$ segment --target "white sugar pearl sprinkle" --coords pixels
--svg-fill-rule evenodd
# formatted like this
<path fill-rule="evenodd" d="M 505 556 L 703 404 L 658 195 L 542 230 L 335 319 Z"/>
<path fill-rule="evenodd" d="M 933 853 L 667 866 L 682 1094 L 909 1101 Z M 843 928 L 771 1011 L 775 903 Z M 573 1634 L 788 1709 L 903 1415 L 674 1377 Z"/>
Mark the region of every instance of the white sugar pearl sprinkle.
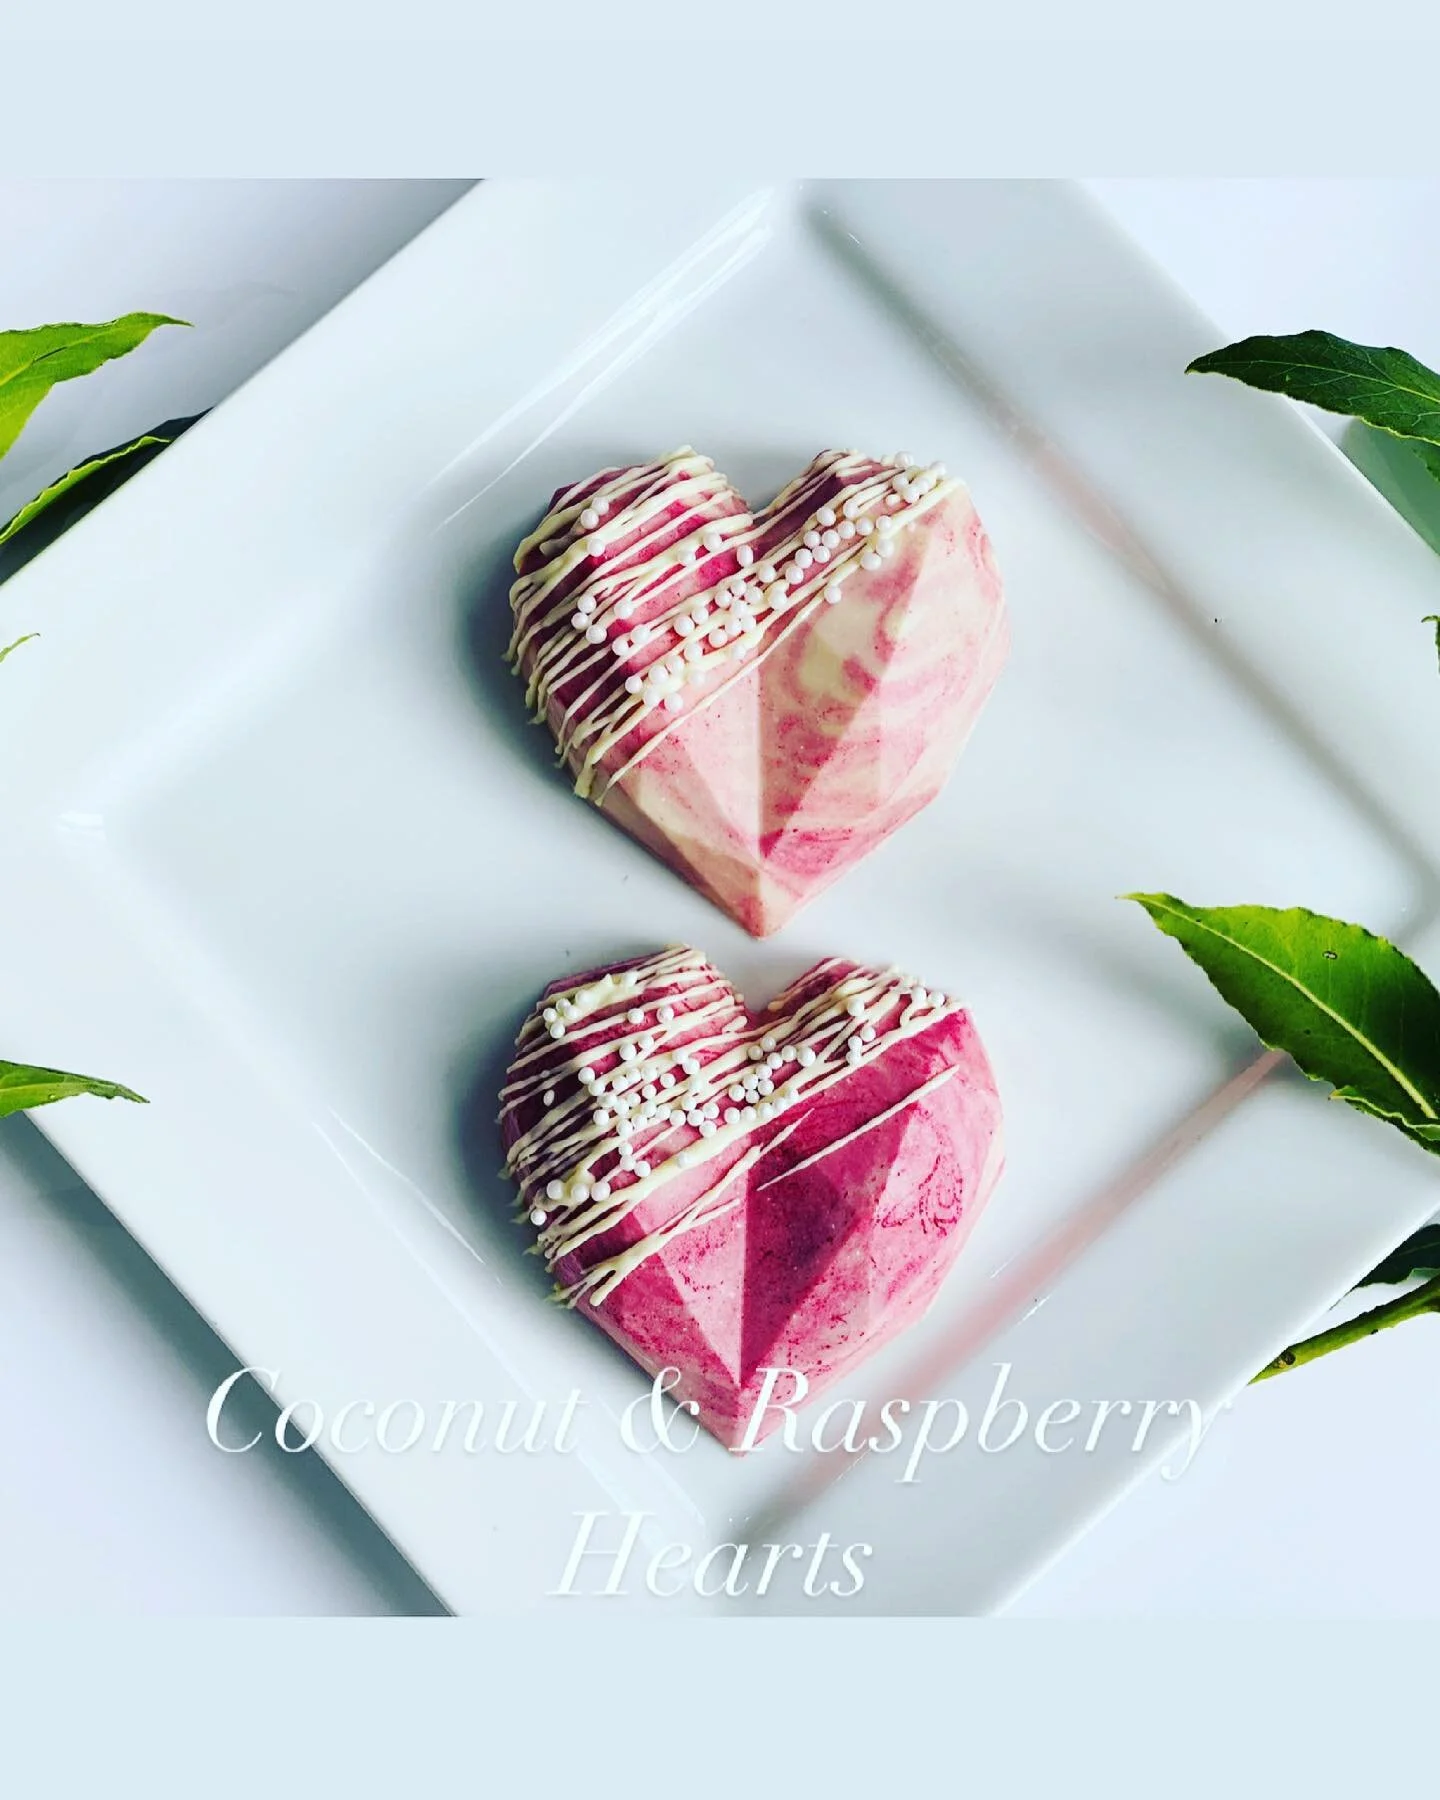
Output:
<path fill-rule="evenodd" d="M 619 1051 L 620 1059 L 627 1064 L 632 1063 L 637 1059 L 638 1053 L 637 1047 L 630 1043 L 621 1044 Z"/>
<path fill-rule="evenodd" d="M 695 622 L 693 618 L 687 615 L 683 615 L 674 620 L 674 629 L 681 637 L 689 637 L 695 629 Z"/>
<path fill-rule="evenodd" d="M 671 1090 L 675 1085 L 675 1078 L 672 1073 L 666 1072 L 660 1076 L 660 1087 L 664 1090 Z"/>
<path fill-rule="evenodd" d="M 889 559 L 895 553 L 895 544 L 893 539 L 881 538 L 877 546 L 878 555 L 883 559 Z"/>
<path fill-rule="evenodd" d="M 635 1163 L 635 1174 L 641 1179 L 648 1177 L 651 1171 L 651 1165 L 646 1159 L 637 1159 Z"/>
<path fill-rule="evenodd" d="M 698 642 L 691 642 L 686 648 L 685 654 L 687 661 L 693 664 L 699 662 L 704 654 L 704 646 Z"/>
<path fill-rule="evenodd" d="M 877 530 L 882 537 L 888 536 L 894 533 L 897 527 L 896 521 L 891 517 L 883 516 L 877 520 Z"/>
<path fill-rule="evenodd" d="M 742 544 L 736 551 L 737 562 L 742 567 L 749 567 L 754 561 L 754 550 L 750 545 Z"/>
<path fill-rule="evenodd" d="M 692 1165 L 694 1158 L 688 1150 L 680 1150 L 674 1158 L 677 1168 L 686 1169 Z"/>
<path fill-rule="evenodd" d="M 727 642 L 727 633 L 723 627 L 718 627 L 708 634 L 707 641 L 713 648 L 722 648 Z"/>
<path fill-rule="evenodd" d="M 670 693 L 665 696 L 663 703 L 665 710 L 674 713 L 682 709 L 684 703 L 682 694 L 677 693 Z"/>
<path fill-rule="evenodd" d="M 596 1183 L 592 1191 L 592 1197 L 596 1200 L 602 1202 L 610 1197 L 611 1190 L 609 1182 L 603 1179 Z"/>
<path fill-rule="evenodd" d="M 570 1198 L 577 1203 L 583 1203 L 590 1198 L 590 1190 L 588 1184 L 581 1182 L 576 1182 L 570 1190 Z"/>
<path fill-rule="evenodd" d="M 598 559 L 603 557 L 606 547 L 604 540 L 597 536 L 592 535 L 586 542 L 586 550 L 592 556 Z"/>
<path fill-rule="evenodd" d="M 744 1125 L 748 1126 L 754 1123 L 757 1115 L 756 1110 L 753 1106 L 745 1106 L 740 1114 L 740 1122 Z"/>
<path fill-rule="evenodd" d="M 566 1026 L 562 1023 L 557 1022 L 548 1027 L 548 1033 L 552 1040 L 559 1040 L 563 1039 L 566 1033 Z"/>
<path fill-rule="evenodd" d="M 630 675 L 624 682 L 625 691 L 633 695 L 639 694 L 644 686 L 644 680 L 638 675 Z"/>
<path fill-rule="evenodd" d="M 577 1077 L 582 1085 L 588 1085 L 595 1080 L 595 1072 L 591 1066 L 583 1065 L 577 1070 Z"/>
<path fill-rule="evenodd" d="M 774 1089 L 774 1085 L 772 1081 L 767 1078 L 760 1081 L 757 1085 L 757 1092 L 762 1096 L 767 1096 L 773 1093 Z"/>
<path fill-rule="evenodd" d="M 821 544 L 828 549 L 834 550 L 841 541 L 841 533 L 837 530 L 828 530 L 822 535 Z"/>
<path fill-rule="evenodd" d="M 586 629 L 587 623 L 586 615 L 577 612 L 571 616 L 569 622 L 572 628 L 578 631 L 582 631 Z"/>
<path fill-rule="evenodd" d="M 814 559 L 817 564 L 822 565 L 826 563 L 830 560 L 830 551 L 822 543 L 814 551 Z"/>
<path fill-rule="evenodd" d="M 644 1101 L 649 1102 L 653 1102 L 658 1096 L 658 1089 L 654 1083 L 647 1083 L 641 1090 L 641 1096 Z"/>
<path fill-rule="evenodd" d="M 873 571 L 880 568 L 882 559 L 876 552 L 867 550 L 859 559 L 861 568 L 868 571 Z"/>
<path fill-rule="evenodd" d="M 843 597 L 842 584 L 836 580 L 832 580 L 825 585 L 823 596 L 826 603 L 832 605 L 838 603 Z"/>
<path fill-rule="evenodd" d="M 864 1042 L 873 1042 L 876 1037 L 876 1033 L 875 1028 L 871 1025 L 867 1024 L 862 1027 L 859 1035 Z"/>
<path fill-rule="evenodd" d="M 668 1024 L 673 1021 L 675 1014 L 674 1008 L 667 1003 L 660 1006 L 657 1011 L 657 1017 L 660 1022 Z"/>
<path fill-rule="evenodd" d="M 777 1040 L 773 1034 L 767 1034 L 760 1040 L 760 1047 L 764 1052 L 768 1053 L 772 1051 L 776 1048 Z"/>
<path fill-rule="evenodd" d="M 545 1190 L 546 1198 L 553 1202 L 558 1202 L 564 1199 L 566 1191 L 563 1183 L 558 1180 L 552 1180 L 547 1185 Z"/>
<path fill-rule="evenodd" d="M 603 1130 L 610 1124 L 611 1116 L 607 1110 L 599 1109 L 592 1116 L 592 1122 L 597 1129 Z"/>
<path fill-rule="evenodd" d="M 643 1024 L 645 1015 L 642 1009 L 638 1008 L 632 1008 L 627 1011 L 626 1016 L 627 1020 L 630 1024 L 637 1025 Z"/>
<path fill-rule="evenodd" d="M 946 998 L 944 994 L 940 992 L 932 992 L 929 996 L 929 1000 L 931 1005 L 938 1008 L 945 1005 Z"/>
<path fill-rule="evenodd" d="M 886 495 L 884 503 L 887 508 L 897 508 L 903 503 L 900 494 L 892 492 Z"/>
<path fill-rule="evenodd" d="M 717 1126 L 715 1122 L 706 1118 L 701 1123 L 698 1128 L 702 1137 L 708 1138 L 714 1135 L 717 1130 Z"/>
<path fill-rule="evenodd" d="M 836 522 L 836 515 L 833 508 L 826 506 L 819 509 L 816 516 L 820 525 L 826 527 L 834 526 Z"/>
<path fill-rule="evenodd" d="M 582 511 L 579 517 L 579 524 L 585 531 L 591 531 L 600 524 L 600 515 L 593 506 Z"/>
<path fill-rule="evenodd" d="M 744 1091 L 742 1086 L 737 1083 L 730 1086 L 727 1090 L 727 1097 L 731 1100 L 738 1103 L 744 1099 Z"/>
<path fill-rule="evenodd" d="M 542 1013 L 542 1018 L 545 1023 L 553 1023 L 558 1016 L 555 1008 L 551 1007 L 546 1007 Z"/>
<path fill-rule="evenodd" d="M 798 1050 L 797 1059 L 800 1065 L 804 1067 L 811 1067 L 815 1062 L 817 1053 L 813 1048 L 807 1045 Z"/>
<path fill-rule="evenodd" d="M 767 563 L 759 566 L 756 571 L 756 579 L 763 584 L 769 584 L 775 582 L 777 573 L 773 565 Z"/>
<path fill-rule="evenodd" d="M 733 1125 L 739 1121 L 741 1115 L 737 1107 L 732 1105 L 726 1108 L 723 1116 L 726 1124 Z"/>
<path fill-rule="evenodd" d="M 809 568 L 814 560 L 811 551 L 804 546 L 795 551 L 793 558 L 794 565 L 802 570 Z"/>
<path fill-rule="evenodd" d="M 863 1017 L 866 1009 L 864 1001 L 858 997 L 847 1002 L 846 1013 L 853 1018 Z"/>
<path fill-rule="evenodd" d="M 703 532 L 702 542 L 706 551 L 712 553 L 718 552 L 724 545 L 724 536 L 720 531 L 712 527 Z"/>
<path fill-rule="evenodd" d="M 863 537 L 871 536 L 874 529 L 874 522 L 868 518 L 862 518 L 856 521 L 856 529 L 858 534 Z"/>
<path fill-rule="evenodd" d="M 804 533 L 803 544 L 812 551 L 820 545 L 822 540 L 819 531 L 812 529 Z"/>
<path fill-rule="evenodd" d="M 852 541 L 856 534 L 855 524 L 851 520 L 847 519 L 842 521 L 837 530 L 838 537 L 843 541 Z"/>
<path fill-rule="evenodd" d="M 748 1055 L 751 1061 L 757 1061 L 761 1060 L 765 1053 L 759 1044 L 752 1044 L 748 1050 Z"/>
<path fill-rule="evenodd" d="M 599 603 L 593 595 L 585 594 L 576 603 L 577 610 L 580 614 L 588 616 L 596 612 Z"/>
<path fill-rule="evenodd" d="M 778 1069 L 782 1064 L 783 1059 L 778 1052 L 773 1052 L 766 1057 L 766 1067 L 771 1070 Z"/>
<path fill-rule="evenodd" d="M 627 597 L 616 602 L 613 609 L 616 617 L 624 621 L 628 620 L 632 617 L 635 610 L 635 602 Z"/>
<path fill-rule="evenodd" d="M 588 627 L 585 633 L 587 642 L 597 645 L 605 642 L 607 635 L 603 626 L 595 624 Z"/>
<path fill-rule="evenodd" d="M 542 1095 L 542 1104 L 548 1107 L 554 1105 L 555 1101 L 555 1093 L 553 1089 L 546 1089 Z"/>

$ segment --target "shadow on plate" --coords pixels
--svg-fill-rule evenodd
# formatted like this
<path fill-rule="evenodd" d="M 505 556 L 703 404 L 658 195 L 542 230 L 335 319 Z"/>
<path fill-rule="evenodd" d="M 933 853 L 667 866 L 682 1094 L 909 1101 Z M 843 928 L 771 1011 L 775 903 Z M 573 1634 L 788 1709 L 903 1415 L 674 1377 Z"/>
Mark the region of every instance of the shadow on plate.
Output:
<path fill-rule="evenodd" d="M 74 1245 L 77 1254 L 98 1270 L 126 1315 L 163 1341 L 190 1397 L 189 1406 L 195 1420 L 200 1421 L 217 1386 L 244 1365 L 74 1172 L 28 1118 L 14 1117 L 3 1125 L 4 1160 L 22 1179 L 28 1198 Z M 374 1591 L 374 1613 L 407 1616 L 444 1616 L 448 1610 L 314 1450 L 281 1451 L 274 1439 L 279 1409 L 265 1389 L 248 1376 L 233 1388 L 226 1403 L 226 1424 L 239 1438 L 262 1437 L 250 1455 L 263 1459 L 268 1475 L 313 1530 L 355 1568 L 358 1580 Z"/>

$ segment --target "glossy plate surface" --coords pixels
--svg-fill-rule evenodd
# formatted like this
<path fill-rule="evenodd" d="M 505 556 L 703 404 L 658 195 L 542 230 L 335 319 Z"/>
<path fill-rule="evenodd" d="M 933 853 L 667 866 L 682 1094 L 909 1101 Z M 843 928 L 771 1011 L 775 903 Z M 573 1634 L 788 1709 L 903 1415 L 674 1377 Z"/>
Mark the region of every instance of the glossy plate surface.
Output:
<path fill-rule="evenodd" d="M 4 666 L 0 879 L 7 1033 L 31 1058 L 117 1077 L 149 1095 L 148 1110 L 76 1101 L 36 1119 L 237 1351 L 326 1416 L 320 1449 L 451 1607 L 479 1613 L 603 1603 L 553 1597 L 581 1512 L 646 1511 L 645 1542 L 869 1542 L 861 1593 L 807 1598 L 797 1561 L 762 1599 L 667 1598 L 663 1610 L 950 1612 L 994 1609 L 1175 1440 L 1187 1416 L 1159 1410 L 1141 1448 L 1109 1429 L 1084 1448 L 1100 1402 L 1217 1404 L 1432 1206 L 1429 1165 L 1400 1141 L 1268 1069 L 1193 968 L 1117 893 L 1163 887 L 1198 901 L 1301 902 L 1423 940 L 1435 909 L 1440 715 L 1415 623 L 1435 606 L 1431 555 L 1330 445 L 1281 403 L 1181 371 L 1218 336 L 1075 189 L 1051 183 L 850 184 L 737 191 L 494 184 L 476 190 L 3 592 L 0 640 L 43 624 L 44 637 Z M 845 1386 L 854 1398 L 912 1400 L 906 1451 L 859 1460 L 773 1443 L 742 1461 L 706 1441 L 677 1456 L 627 1449 L 617 1423 L 644 1378 L 581 1320 L 549 1306 L 499 1177 L 493 1098 L 524 1008 L 553 975 L 674 941 L 692 941 L 760 1001 L 824 953 L 898 964 L 968 1000 L 994 1061 L 1007 1111 L 1009 1170 L 930 1316 Z M 694 443 L 758 500 L 829 444 L 943 459 L 968 480 L 1009 584 L 1015 652 L 949 788 L 775 940 L 757 945 L 573 797 L 503 664 L 508 554 L 562 480 Z M 958 1397 L 976 1415 L 964 1441 L 899 1481 L 925 1400 Z M 578 1388 L 571 1451 L 496 1449 L 506 1401 L 549 1404 L 542 1443 Z M 1032 1427 L 1005 1452 L 980 1450 L 975 1431 L 1002 1362 Z M 1034 1442 L 1034 1412 L 1074 1398 L 1054 1419 L 1049 1453 Z M 661 1608 L 634 1572 L 616 1605 Z M 392 1406 L 387 1452 L 362 1409 Z"/>

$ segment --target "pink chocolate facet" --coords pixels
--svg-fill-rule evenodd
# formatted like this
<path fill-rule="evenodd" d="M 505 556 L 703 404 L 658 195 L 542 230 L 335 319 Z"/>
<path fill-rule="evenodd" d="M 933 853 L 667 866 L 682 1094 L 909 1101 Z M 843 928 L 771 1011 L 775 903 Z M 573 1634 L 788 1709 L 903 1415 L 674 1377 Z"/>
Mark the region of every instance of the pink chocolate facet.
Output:
<path fill-rule="evenodd" d="M 516 1046 L 501 1123 L 525 1208 L 556 1214 L 542 1168 L 516 1151 L 546 1133 L 572 1157 L 600 1146 L 603 1132 L 576 1147 L 569 1105 L 581 1065 L 623 1097 L 630 1073 L 614 1046 L 626 1039 L 629 1008 L 652 1020 L 662 1004 L 676 1013 L 658 1059 L 688 1050 L 700 1066 L 681 1105 L 696 1105 L 713 1091 L 734 1111 L 714 1058 L 741 1058 L 768 1033 L 783 1047 L 821 1045 L 808 1068 L 791 1058 L 773 1072 L 772 1089 L 797 1088 L 789 1103 L 722 1139 L 659 1121 L 624 1141 L 670 1175 L 628 1212 L 618 1150 L 600 1150 L 586 1167 L 611 1188 L 615 1222 L 551 1264 L 561 1284 L 584 1286 L 586 1271 L 607 1266 L 717 1192 L 736 1204 L 654 1247 L 600 1299 L 581 1291 L 574 1302 L 652 1376 L 667 1365 L 681 1370 L 673 1398 L 696 1401 L 704 1427 L 729 1448 L 744 1436 L 769 1369 L 797 1369 L 818 1395 L 919 1317 L 929 1305 L 998 1176 L 1003 1159 L 999 1097 L 985 1051 L 967 1014 L 937 995 L 917 1004 L 906 989 L 874 989 L 878 974 L 838 960 L 818 965 L 761 1014 L 751 1015 L 723 977 L 698 958 L 678 977 L 645 968 L 645 980 L 556 1043 L 541 1024 L 542 1009 L 575 985 L 556 982 L 543 997 Z M 845 1010 L 845 983 L 870 982 L 878 1028 L 866 1043 Z M 690 1166 L 676 1167 L 676 1154 L 717 1146 Z M 863 1060 L 846 1053 L 847 1034 L 856 1038 Z"/>
<path fill-rule="evenodd" d="M 619 825 L 755 936 L 767 936 L 936 796 L 946 780 L 1005 661 L 1009 638 L 1002 588 L 982 525 L 963 486 L 947 481 L 901 504 L 889 482 L 905 480 L 891 465 L 829 451 L 753 520 L 724 478 L 669 475 L 670 463 L 613 471 L 555 496 L 550 517 L 563 522 L 593 494 L 611 490 L 645 499 L 632 528 L 623 505 L 605 522 L 600 555 L 574 554 L 589 542 L 579 525 L 524 548 L 516 560 L 517 664 L 531 683 L 547 647 L 557 679 L 539 684 L 544 712 L 590 797 Z M 686 680 L 674 710 L 626 697 L 623 684 L 699 642 L 707 662 L 681 670 Z M 725 584 L 738 576 L 748 587 L 756 629 L 709 666 L 711 629 L 726 626 Z M 591 734 L 604 752 L 586 769 L 586 741 L 575 741 L 575 718 L 622 713 L 628 704 L 633 722 L 620 735 Z M 598 640 L 589 656 L 571 651 L 572 608 L 590 594 L 599 604 L 585 619 Z M 727 531 L 722 548 L 677 568 L 677 551 L 707 525 Z M 719 585 L 721 606 L 682 639 L 676 627 L 677 608 L 704 601 Z M 817 543 L 804 573 L 785 578 L 787 562 L 806 536 L 836 538 L 833 548 Z M 777 613 L 763 591 L 793 589 Z M 869 497 L 848 521 L 841 508 L 858 493 Z M 624 620 L 609 610 L 617 592 L 628 597 Z M 828 604 L 823 589 L 838 573 L 840 598 Z M 563 569 L 539 602 L 533 585 Z M 778 580 L 762 584 L 756 572 L 770 567 Z M 821 514 L 835 518 L 828 533 L 816 528 Z"/>

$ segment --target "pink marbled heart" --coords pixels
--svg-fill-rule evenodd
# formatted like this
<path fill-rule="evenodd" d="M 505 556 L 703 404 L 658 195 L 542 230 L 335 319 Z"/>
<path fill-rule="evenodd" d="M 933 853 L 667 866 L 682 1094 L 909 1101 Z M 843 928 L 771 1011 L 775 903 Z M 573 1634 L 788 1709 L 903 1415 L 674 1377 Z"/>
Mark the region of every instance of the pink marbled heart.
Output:
<path fill-rule="evenodd" d="M 833 959 L 816 965 L 757 1016 L 697 951 L 679 949 L 550 985 L 524 1024 L 502 1097 L 501 1123 L 509 1167 L 562 1293 L 652 1375 L 668 1365 L 681 1371 L 675 1397 L 695 1401 L 702 1424 L 730 1448 L 743 1437 L 769 1367 L 799 1370 L 817 1395 L 915 1320 L 930 1303 L 1000 1173 L 1003 1157 L 999 1098 L 984 1048 L 966 1012 L 904 977 Z"/>
<path fill-rule="evenodd" d="M 547 720 L 581 793 L 752 934 L 765 937 L 937 795 L 947 778 L 1008 653 L 1008 617 L 988 541 L 965 488 L 942 472 L 828 451 L 756 514 L 707 459 L 685 449 L 657 463 L 604 471 L 555 494 L 546 517 L 516 553 L 511 654 L 538 717 Z"/>

